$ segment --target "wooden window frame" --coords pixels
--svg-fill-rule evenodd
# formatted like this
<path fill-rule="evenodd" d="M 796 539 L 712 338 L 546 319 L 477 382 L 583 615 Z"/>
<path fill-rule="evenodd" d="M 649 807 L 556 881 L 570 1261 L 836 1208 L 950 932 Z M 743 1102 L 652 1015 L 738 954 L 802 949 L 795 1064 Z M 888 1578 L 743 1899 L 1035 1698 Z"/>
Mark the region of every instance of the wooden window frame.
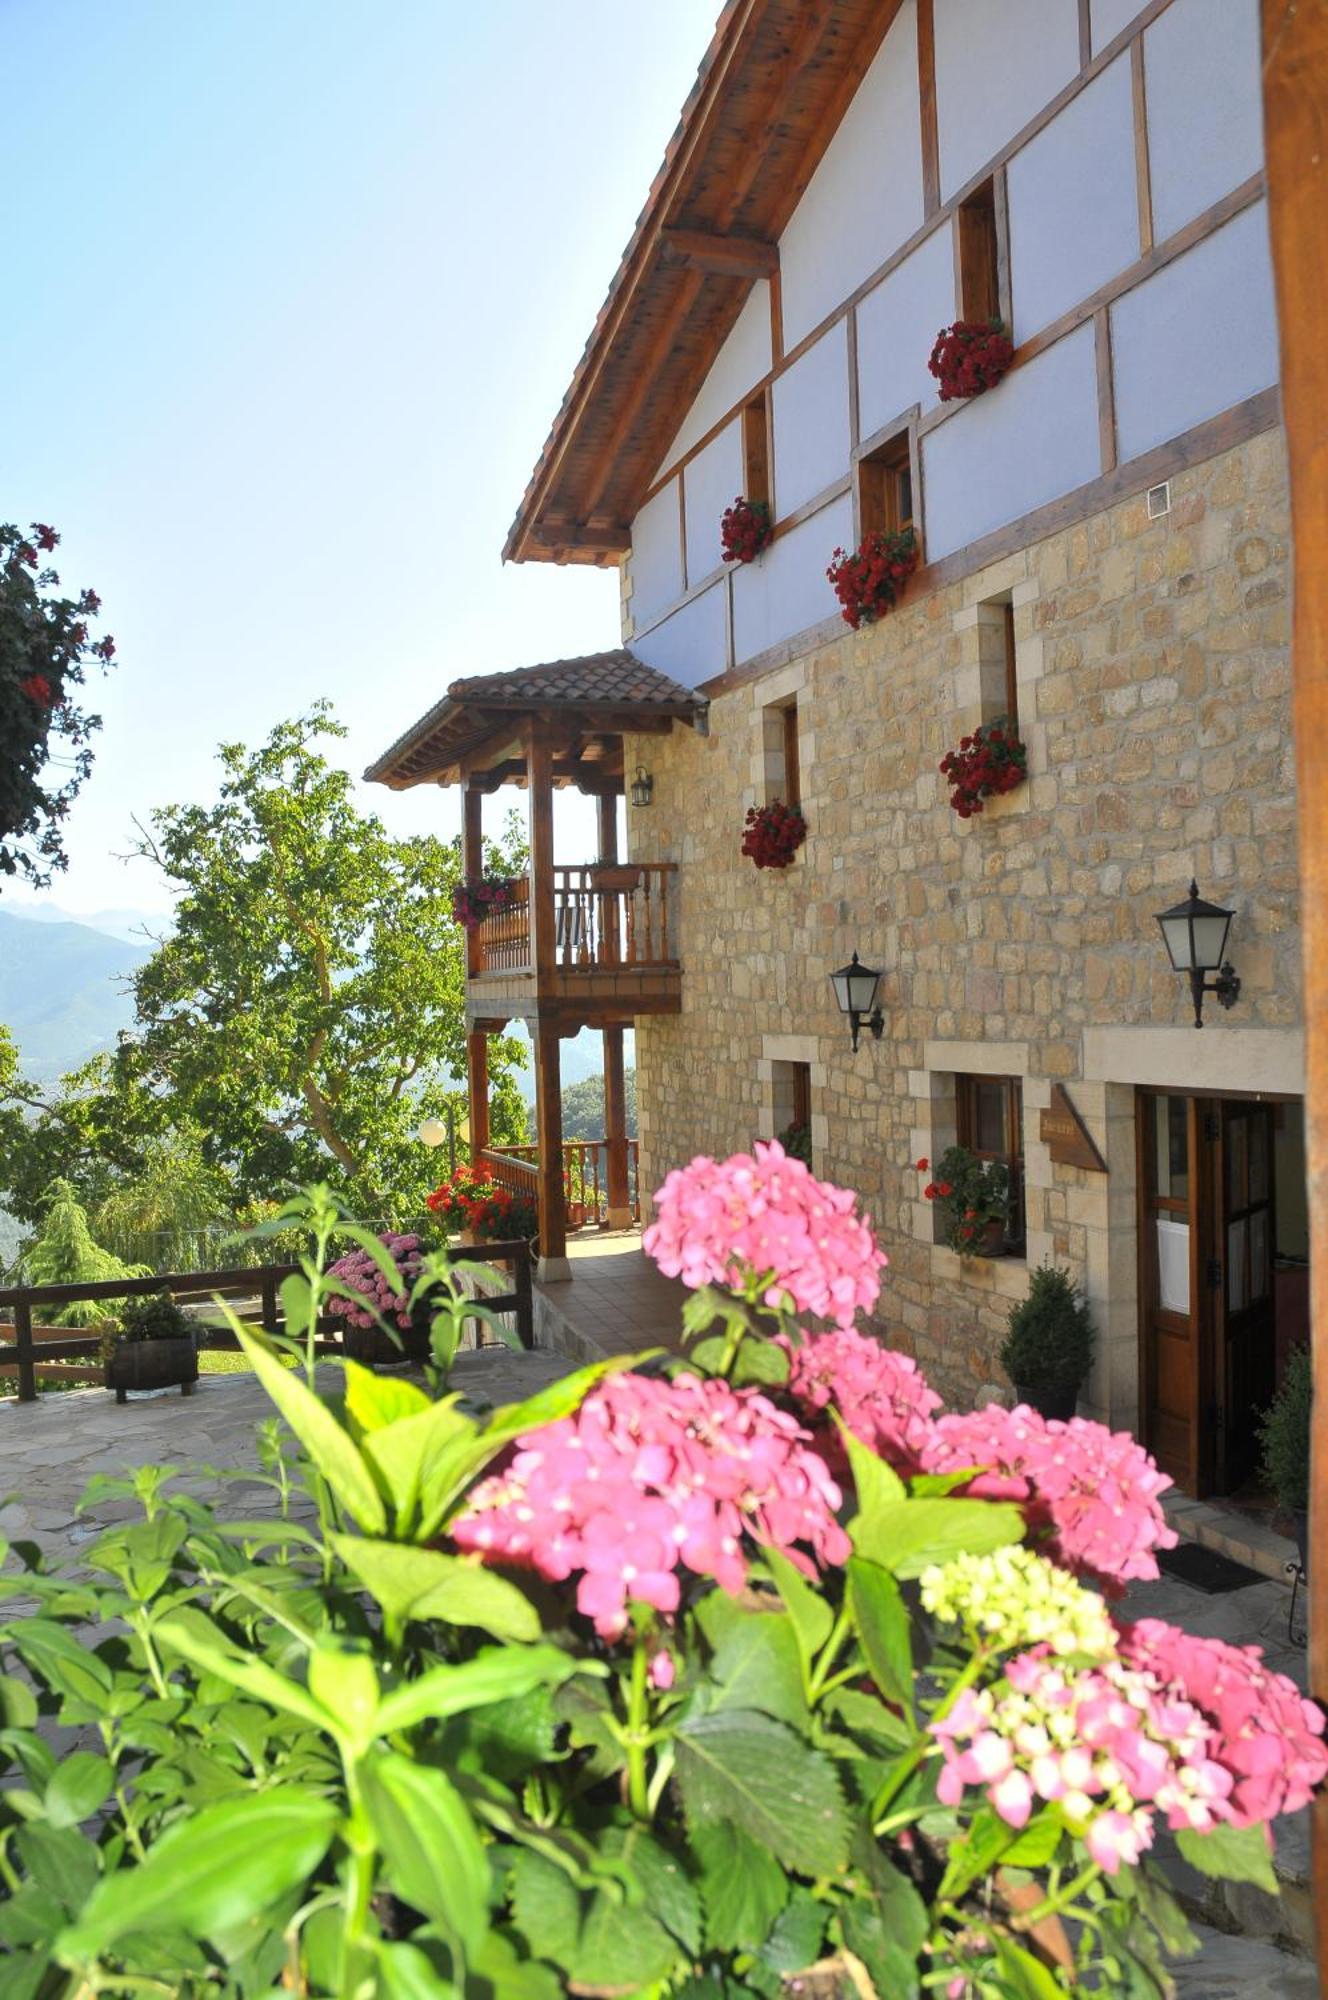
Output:
<path fill-rule="evenodd" d="M 1019 1076 L 958 1073 L 955 1078 L 957 1143 L 983 1161 L 1000 1161 L 1008 1168 L 1010 1179 L 1010 1207 L 1008 1239 L 1010 1255 L 1024 1255 L 1026 1246 L 1023 1139 L 1023 1079 Z M 1003 1086 L 1004 1149 L 999 1152 L 977 1146 L 976 1092 L 979 1086 Z"/>
<path fill-rule="evenodd" d="M 797 698 L 793 697 L 780 710 L 784 771 L 784 789 L 782 794 L 785 805 L 801 807 L 800 759 Z"/>
<path fill-rule="evenodd" d="M 983 323 L 996 319 L 1010 325 L 1008 236 L 1003 172 L 990 177 L 956 208 L 954 250 L 958 317 L 963 320 Z"/>
<path fill-rule="evenodd" d="M 1008 599 L 1003 606 L 1002 631 L 1004 650 L 1005 714 L 1012 725 L 1018 726 L 1018 699 L 1016 647 L 1014 609 L 1012 599 Z"/>
<path fill-rule="evenodd" d="M 771 448 L 769 391 L 764 390 L 742 407 L 741 416 L 741 438 L 743 461 L 743 497 L 751 502 L 765 502 L 769 507 L 773 524 L 774 514 L 774 500 L 772 482 L 773 453 Z"/>
<path fill-rule="evenodd" d="M 919 472 L 917 437 L 913 423 L 901 427 L 859 452 L 854 461 L 854 492 L 859 542 L 871 532 L 893 534 L 911 528 L 920 547 Z M 905 512 L 900 487 L 901 477 L 908 480 L 908 506 Z"/>

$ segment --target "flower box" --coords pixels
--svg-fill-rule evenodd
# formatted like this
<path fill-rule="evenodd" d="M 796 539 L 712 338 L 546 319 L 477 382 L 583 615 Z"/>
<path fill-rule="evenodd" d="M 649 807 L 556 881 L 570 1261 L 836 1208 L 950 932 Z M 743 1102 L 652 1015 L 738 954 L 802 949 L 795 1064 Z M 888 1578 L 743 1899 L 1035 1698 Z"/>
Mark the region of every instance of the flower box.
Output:
<path fill-rule="evenodd" d="M 490 915 L 516 904 L 518 885 L 516 878 L 487 878 L 478 883 L 458 884 L 453 892 L 452 909 L 453 918 L 468 932 L 475 931 Z"/>
<path fill-rule="evenodd" d="M 841 617 L 854 629 L 874 622 L 893 608 L 907 580 L 918 566 L 919 552 L 914 531 L 910 528 L 896 532 L 868 532 L 850 554 L 836 547 L 826 573 L 841 606 Z"/>
<path fill-rule="evenodd" d="M 800 808 L 776 800 L 765 806 L 748 808 L 740 853 L 754 861 L 758 869 L 788 867 L 806 838 L 806 822 Z"/>
<path fill-rule="evenodd" d="M 1007 794 L 1025 782 L 1027 775 L 1027 750 L 1008 717 L 1000 717 L 962 738 L 957 749 L 947 752 L 937 768 L 951 787 L 949 803 L 959 817 L 967 819 L 982 811 L 987 798 Z"/>
<path fill-rule="evenodd" d="M 1001 321 L 996 319 L 986 322 L 958 321 L 938 332 L 929 361 L 929 372 L 938 380 L 940 401 L 971 399 L 996 386 L 1011 366 L 1015 349 Z"/>
<path fill-rule="evenodd" d="M 720 527 L 722 557 L 724 562 L 749 563 L 764 551 L 773 538 L 773 525 L 768 503 L 739 496 L 723 514 Z"/>

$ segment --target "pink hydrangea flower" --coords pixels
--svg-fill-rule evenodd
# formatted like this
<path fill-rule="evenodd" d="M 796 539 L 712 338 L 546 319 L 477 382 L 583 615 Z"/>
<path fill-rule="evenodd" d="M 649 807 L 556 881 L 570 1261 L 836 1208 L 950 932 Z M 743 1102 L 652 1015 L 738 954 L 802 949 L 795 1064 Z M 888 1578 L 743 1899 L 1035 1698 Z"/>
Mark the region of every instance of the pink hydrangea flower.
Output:
<path fill-rule="evenodd" d="M 995 1811 L 1010 1825 L 1021 1829 L 1041 1803 L 1057 1803 L 1069 1829 L 1084 1841 L 1093 1860 L 1111 1875 L 1152 1846 L 1159 1818 L 1170 1828 L 1204 1831 L 1233 1818 L 1231 1773 L 1220 1760 L 1218 1733 L 1195 1705 L 1123 1661 L 1107 1660 L 1087 1669 L 1067 1669 L 1040 1647 L 1009 1662 L 1004 1681 L 989 1689 L 965 1689 L 947 1716 L 929 1725 L 945 1759 L 936 1790 L 941 1803 L 957 1806 L 969 1787 L 982 1788 Z"/>
<path fill-rule="evenodd" d="M 941 1407 L 941 1398 L 933 1391 L 913 1360 L 852 1329 L 841 1328 L 809 1338 L 798 1348 L 783 1340 L 790 1354 L 789 1394 L 810 1416 L 833 1406 L 856 1437 L 906 1475 L 920 1471 L 933 1435 L 932 1414 Z M 838 1451 L 831 1451 L 832 1462 L 841 1463 Z"/>
<path fill-rule="evenodd" d="M 519 1437 L 509 1465 L 476 1487 L 471 1507 L 452 1527 L 456 1544 L 492 1563 L 529 1567 L 555 1583 L 577 1576 L 576 1607 L 605 1639 L 623 1635 L 631 1601 L 646 1603 L 667 1617 L 679 1607 L 682 1571 L 712 1578 L 732 1594 L 741 1589 L 747 1576 L 747 1543 L 778 1547 L 809 1575 L 814 1563 L 839 1564 L 847 1559 L 850 1541 L 834 1517 L 843 1497 L 802 1427 L 759 1392 L 685 1374 L 671 1381 L 627 1373 L 609 1378 L 587 1397 L 575 1415 Z"/>
<path fill-rule="evenodd" d="M 1266 1667 L 1258 1647 L 1237 1648 L 1217 1638 L 1197 1637 L 1156 1619 L 1146 1619 L 1120 1626 L 1121 1657 L 1175 1697 L 1191 1704 L 1212 1722 L 1218 1741 L 1213 1753 L 1232 1778 L 1230 1819 L 1239 1826 L 1261 1823 L 1304 1806 L 1328 1774 L 1324 1712 L 1301 1694 L 1292 1680 Z"/>
<path fill-rule="evenodd" d="M 375 1324 L 374 1312 L 406 1331 L 412 1324 L 409 1293 L 419 1275 L 422 1263 L 421 1240 L 418 1235 L 386 1232 L 378 1240 L 388 1249 L 400 1275 L 397 1287 L 390 1286 L 369 1252 L 356 1248 L 339 1259 L 329 1268 L 328 1277 L 337 1279 L 342 1289 L 328 1298 L 326 1309 L 331 1316 L 342 1318 L 350 1325 L 367 1329 Z"/>
<path fill-rule="evenodd" d="M 1153 1551 L 1174 1546 L 1178 1537 L 1167 1525 L 1158 1497 L 1172 1482 L 1128 1432 L 1114 1433 L 1089 1419 L 1047 1420 L 1024 1405 L 1010 1411 L 994 1405 L 967 1415 L 949 1414 L 937 1420 L 925 1456 L 926 1470 L 940 1474 L 973 1466 L 983 1468 L 964 1490 L 976 1496 L 1017 1501 L 1023 1508 L 1031 1528 L 1047 1534 L 1041 1550 L 1065 1567 L 1116 1594 L 1131 1580 L 1154 1580 L 1159 1573 Z"/>
<path fill-rule="evenodd" d="M 816 1179 L 805 1164 L 786 1155 L 778 1141 L 758 1142 L 753 1155 L 735 1154 L 721 1163 L 702 1155 L 669 1174 L 655 1198 L 656 1219 L 644 1233 L 643 1246 L 664 1272 L 694 1289 L 710 1283 L 739 1289 L 756 1278 L 767 1279 L 762 1301 L 775 1308 L 796 1310 L 849 1328 L 858 1310 L 871 1311 L 880 1293 L 880 1272 L 888 1260 L 876 1244 L 870 1224 L 855 1212 L 854 1193 Z"/>

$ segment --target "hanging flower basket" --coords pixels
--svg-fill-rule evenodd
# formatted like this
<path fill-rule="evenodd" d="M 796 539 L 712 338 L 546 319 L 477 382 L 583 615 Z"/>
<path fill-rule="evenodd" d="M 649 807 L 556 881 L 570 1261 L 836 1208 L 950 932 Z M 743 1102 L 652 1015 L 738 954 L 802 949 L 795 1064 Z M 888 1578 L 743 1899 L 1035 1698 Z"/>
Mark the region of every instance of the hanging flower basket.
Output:
<path fill-rule="evenodd" d="M 962 738 L 957 749 L 947 752 L 937 768 L 951 786 L 949 805 L 965 820 L 982 811 L 987 797 L 1002 795 L 1016 789 L 1027 778 L 1027 753 L 1014 725 L 1004 716 Z"/>
<path fill-rule="evenodd" d="M 773 525 L 768 503 L 738 496 L 721 518 L 720 531 L 723 562 L 751 563 L 770 543 L 773 536 Z"/>
<path fill-rule="evenodd" d="M 806 838 L 806 822 L 800 808 L 776 800 L 763 807 L 748 808 L 741 850 L 743 855 L 753 860 L 759 869 L 787 867 Z"/>
<path fill-rule="evenodd" d="M 997 319 L 987 322 L 958 321 L 938 332 L 929 361 L 929 370 L 939 383 L 940 401 L 973 398 L 996 386 L 1008 371 L 1014 356 L 1014 346 L 1001 321 Z"/>
<path fill-rule="evenodd" d="M 475 884 L 458 884 L 453 892 L 452 913 L 454 920 L 469 932 L 474 930 L 489 916 L 497 911 L 510 907 L 515 903 L 517 886 L 515 879 L 497 878 L 485 878 L 482 882 Z"/>
<path fill-rule="evenodd" d="M 843 619 L 856 630 L 864 623 L 872 623 L 893 608 L 908 578 L 918 566 L 919 555 L 915 534 L 911 528 L 894 533 L 873 532 L 866 534 L 852 554 L 836 547 L 826 573 L 841 606 Z"/>

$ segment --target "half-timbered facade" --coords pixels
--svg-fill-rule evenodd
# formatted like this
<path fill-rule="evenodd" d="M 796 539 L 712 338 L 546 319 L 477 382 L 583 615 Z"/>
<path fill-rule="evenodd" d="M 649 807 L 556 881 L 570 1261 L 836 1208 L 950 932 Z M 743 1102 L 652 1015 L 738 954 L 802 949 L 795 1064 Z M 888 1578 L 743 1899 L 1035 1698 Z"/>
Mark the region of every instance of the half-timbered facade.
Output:
<path fill-rule="evenodd" d="M 974 1400 L 994 1382 L 1005 1315 L 1039 1260 L 1066 1265 L 1085 1283 L 1100 1333 L 1088 1408 L 1140 1431 L 1191 1491 L 1230 1490 L 1250 1470 L 1254 1412 L 1307 1323 L 1295 803 L 1289 723 L 1287 496 L 1264 189 L 1257 0 L 730 0 L 510 533 L 508 557 L 620 565 L 625 655 L 705 702 L 705 728 L 638 729 L 622 714 L 614 771 L 648 770 L 651 803 L 628 812 L 630 866 L 670 869 L 670 996 L 636 1018 L 643 1187 L 684 1159 L 806 1124 L 817 1170 L 861 1190 L 892 1258 L 879 1323 L 952 1396 Z M 957 1140 L 1009 1162 L 1020 1196 L 1004 1257 L 962 1260 L 943 1243 L 916 1165 Z M 1229 947 L 1242 987 L 1230 1013 L 1210 1002 L 1199 1034 L 1153 919 L 1191 880 L 1235 912 Z M 868 530 L 913 527 L 921 562 L 893 612 L 852 632 L 841 619 L 825 569 Z M 1028 750 L 1029 781 L 968 820 L 954 814 L 937 764 L 963 736 L 1008 716 Z M 975 399 L 941 402 L 927 362 L 937 331 L 956 319 L 1002 319 L 1016 346 L 1006 379 Z M 797 794 L 809 832 L 791 867 L 758 871 L 739 852 L 746 808 Z M 826 975 L 854 952 L 880 970 L 884 1034 L 853 1049 Z M 737 494 L 769 504 L 774 540 L 754 562 L 722 561 L 718 520 Z M 477 1022 L 483 1013 L 488 967 L 471 968 Z"/>

